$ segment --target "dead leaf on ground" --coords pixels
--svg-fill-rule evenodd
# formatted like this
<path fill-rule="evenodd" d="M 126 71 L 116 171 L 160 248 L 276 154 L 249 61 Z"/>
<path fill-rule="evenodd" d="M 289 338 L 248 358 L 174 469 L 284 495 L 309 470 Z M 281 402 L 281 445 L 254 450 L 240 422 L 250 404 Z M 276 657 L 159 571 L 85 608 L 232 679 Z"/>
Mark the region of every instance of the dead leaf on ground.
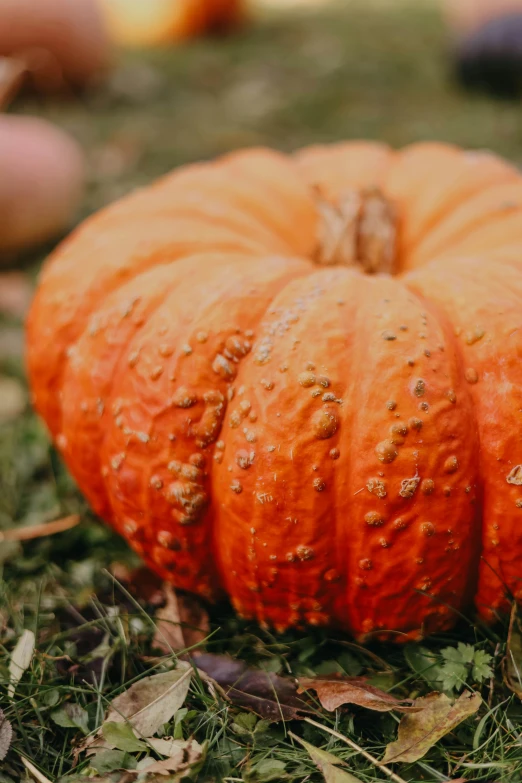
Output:
<path fill-rule="evenodd" d="M 350 679 L 330 678 L 299 678 L 298 683 L 298 692 L 301 693 L 311 689 L 315 690 L 322 706 L 329 711 L 334 711 L 339 707 L 345 704 L 354 704 L 372 710 L 380 712 L 396 711 L 403 712 L 417 712 L 422 709 L 412 700 L 400 700 L 381 690 L 369 684 L 365 678 L 355 677 Z"/>
<path fill-rule="evenodd" d="M 5 716 L 2 710 L 0 708 L 0 761 L 5 758 L 10 747 L 12 739 L 12 726 Z"/>
<path fill-rule="evenodd" d="M 11 421 L 22 414 L 27 404 L 27 397 L 26 392 L 22 384 L 14 378 L 4 376 L 0 376 L 0 424 Z"/>
<path fill-rule="evenodd" d="M 23 319 L 27 312 L 33 295 L 33 286 L 28 276 L 22 272 L 6 272 L 0 274 L 0 313 L 17 318 Z"/>
<path fill-rule="evenodd" d="M 309 704 L 298 696 L 296 686 L 291 680 L 283 678 L 271 672 L 248 668 L 244 662 L 225 656 L 209 654 L 199 654 L 194 656 L 194 662 L 200 671 L 206 674 L 220 686 L 228 699 L 234 704 L 251 711 L 266 720 L 275 721 L 300 719 L 307 713 L 314 713 Z"/>
<path fill-rule="evenodd" d="M 140 772 L 146 771 L 147 775 L 147 780 L 150 775 L 165 775 L 171 772 L 175 772 L 186 771 L 202 760 L 204 751 L 202 746 L 194 740 L 172 740 L 172 752 L 168 757 L 159 761 L 154 761 L 146 766 L 141 767 Z"/>
<path fill-rule="evenodd" d="M 414 762 L 422 758 L 435 743 L 459 725 L 463 720 L 477 712 L 483 700 L 478 692 L 465 692 L 452 704 L 451 700 L 444 694 L 434 693 L 416 700 L 417 705 L 422 708 L 420 712 L 404 715 L 400 722 L 398 732 L 398 739 L 387 746 L 383 760 L 384 764 L 399 762 Z"/>
<path fill-rule="evenodd" d="M 502 662 L 502 671 L 504 682 L 509 689 L 518 696 L 522 700 L 522 631 L 518 614 L 516 602 L 512 606 L 506 649 L 506 654 Z"/>
<path fill-rule="evenodd" d="M 11 655 L 9 666 L 10 683 L 8 687 L 8 694 L 10 698 L 13 698 L 17 684 L 30 665 L 33 657 L 35 645 L 35 634 L 26 628 L 20 637 Z"/>
<path fill-rule="evenodd" d="M 209 620 L 208 615 L 199 602 L 194 597 L 177 594 L 171 585 L 167 584 L 163 586 L 166 599 L 166 605 L 156 612 L 156 630 L 153 641 L 153 647 L 157 648 L 166 654 L 183 650 L 194 647 L 203 642 L 210 632 Z"/>
<path fill-rule="evenodd" d="M 192 672 L 192 667 L 187 663 L 179 661 L 175 670 L 150 676 L 138 681 L 127 690 L 112 701 L 105 722 L 121 722 L 128 721 L 136 732 L 143 737 L 152 737 L 163 724 L 167 723 L 178 710 L 183 706 L 189 689 Z"/>
<path fill-rule="evenodd" d="M 288 735 L 301 744 L 307 751 L 311 758 L 323 775 L 326 783 L 360 783 L 360 779 L 340 767 L 346 763 L 329 752 L 315 747 L 291 732 Z"/>

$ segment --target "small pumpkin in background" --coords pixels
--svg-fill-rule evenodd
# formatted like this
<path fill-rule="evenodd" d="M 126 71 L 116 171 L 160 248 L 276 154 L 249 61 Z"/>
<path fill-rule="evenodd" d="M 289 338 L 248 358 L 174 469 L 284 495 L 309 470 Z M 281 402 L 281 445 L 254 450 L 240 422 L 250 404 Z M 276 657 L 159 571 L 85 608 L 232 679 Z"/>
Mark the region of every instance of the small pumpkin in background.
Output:
<path fill-rule="evenodd" d="M 27 326 L 28 367 L 34 401 L 66 463 L 96 512 L 117 530 L 161 577 L 210 600 L 228 594 L 239 613 L 280 630 L 290 626 L 331 625 L 356 635 L 406 641 L 449 628 L 471 605 L 489 622 L 508 606 L 512 595 L 521 600 L 522 524 L 522 177 L 514 167 L 491 154 L 426 142 L 395 151 L 379 143 L 352 142 L 308 148 L 290 156 L 264 149 L 244 150 L 212 162 L 187 166 L 94 215 L 55 252 L 43 270 Z"/>
<path fill-rule="evenodd" d="M 522 94 L 522 0 L 445 0 L 445 12 L 453 37 L 453 53 L 457 78 L 466 88 L 483 91 L 502 98 L 512 98 Z"/>
<path fill-rule="evenodd" d="M 96 0 L 0 0 L 0 56 L 13 57 L 22 62 L 34 85 L 40 91 L 60 90 L 64 88 L 89 86 L 99 81 L 111 65 L 111 47 Z"/>
<path fill-rule="evenodd" d="M 245 0 L 99 0 L 101 10 L 112 38 L 119 45 L 131 47 L 143 47 L 163 45 L 190 38 L 214 31 L 231 29 L 243 22 L 245 14 Z"/>

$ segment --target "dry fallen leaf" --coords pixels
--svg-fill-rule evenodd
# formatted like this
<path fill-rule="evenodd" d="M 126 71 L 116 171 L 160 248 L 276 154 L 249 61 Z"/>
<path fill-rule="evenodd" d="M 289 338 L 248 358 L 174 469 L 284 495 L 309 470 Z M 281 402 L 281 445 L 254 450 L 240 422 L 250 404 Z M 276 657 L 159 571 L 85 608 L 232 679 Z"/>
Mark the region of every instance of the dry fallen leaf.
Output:
<path fill-rule="evenodd" d="M 202 759 L 203 753 L 203 749 L 201 745 L 194 740 L 171 740 L 171 752 L 168 757 L 160 761 L 153 761 L 141 770 L 147 772 L 147 778 L 152 774 L 165 775 L 170 772 L 175 772 L 184 771 L 195 765 Z M 160 740 L 150 740 L 151 744 Z"/>
<path fill-rule="evenodd" d="M 329 711 L 334 711 L 339 707 L 345 704 L 354 704 L 374 711 L 385 712 L 393 710 L 401 712 L 416 712 L 421 709 L 413 700 L 399 700 L 387 693 L 369 684 L 364 678 L 356 677 L 347 679 L 333 678 L 329 679 L 311 678 L 300 678 L 298 692 L 301 693 L 307 690 L 315 690 L 322 706 Z"/>
<path fill-rule="evenodd" d="M 398 739 L 387 746 L 383 763 L 406 762 L 410 763 L 422 758 L 437 741 L 450 732 L 464 720 L 478 711 L 482 702 L 480 694 L 473 692 L 465 692 L 452 704 L 451 700 L 444 694 L 434 693 L 416 700 L 416 704 L 422 708 L 420 712 L 404 715 L 401 719 L 398 731 Z"/>
<path fill-rule="evenodd" d="M 507 687 L 522 700 L 522 632 L 517 610 L 517 605 L 513 604 L 510 620 L 506 650 L 506 654 L 502 662 L 502 671 L 504 681 Z"/>
<path fill-rule="evenodd" d="M 208 615 L 199 602 L 192 596 L 178 595 L 170 584 L 165 584 L 163 589 L 166 597 L 166 605 L 156 612 L 156 630 L 152 646 L 165 653 L 178 652 L 198 645 L 207 637 L 210 631 Z"/>
<path fill-rule="evenodd" d="M 31 663 L 35 646 L 35 636 L 33 632 L 26 629 L 22 634 L 17 643 L 11 655 L 9 667 L 10 683 L 8 687 L 8 694 L 10 698 L 13 698 L 17 684 Z"/>
<path fill-rule="evenodd" d="M 113 700 L 107 715 L 105 721 L 117 723 L 128 721 L 139 737 L 152 737 L 164 723 L 168 722 L 172 717 L 183 705 L 188 694 L 192 673 L 192 667 L 187 663 L 179 661 L 175 670 L 150 676 L 138 681 L 127 690 Z"/>
<path fill-rule="evenodd" d="M 301 719 L 305 713 L 314 713 L 309 704 L 298 696 L 296 687 L 291 680 L 280 677 L 273 673 L 255 669 L 249 669 L 244 662 L 225 656 L 209 654 L 194 655 L 194 661 L 199 670 L 205 673 L 221 687 L 225 695 L 233 704 L 249 710 L 266 720 L 275 721 Z"/>
<path fill-rule="evenodd" d="M 315 747 L 291 732 L 288 734 L 305 748 L 316 765 L 323 775 L 326 783 L 360 783 L 360 780 L 344 769 L 339 769 L 340 765 L 344 765 L 344 761 L 326 751 Z"/>
<path fill-rule="evenodd" d="M 2 761 L 6 756 L 11 744 L 12 736 L 12 726 L 5 716 L 2 710 L 0 708 L 0 761 Z"/>

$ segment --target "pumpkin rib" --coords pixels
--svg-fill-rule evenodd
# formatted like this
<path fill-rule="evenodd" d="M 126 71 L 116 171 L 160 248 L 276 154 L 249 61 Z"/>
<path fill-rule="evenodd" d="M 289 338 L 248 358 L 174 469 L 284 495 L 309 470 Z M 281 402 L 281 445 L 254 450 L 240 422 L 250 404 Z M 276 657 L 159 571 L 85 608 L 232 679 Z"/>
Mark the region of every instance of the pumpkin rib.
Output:
<path fill-rule="evenodd" d="M 225 236 L 227 240 L 214 244 L 213 249 L 235 253 L 251 251 L 254 255 L 263 256 L 263 247 L 233 240 L 234 232 L 217 231 L 215 226 L 202 232 L 202 221 L 165 221 L 167 240 L 155 233 L 149 246 L 140 251 L 140 245 L 136 238 L 137 231 L 110 234 L 115 252 L 109 256 L 107 242 L 102 245 L 103 255 L 95 256 L 95 262 L 83 269 L 84 287 L 81 291 L 73 286 L 78 272 L 73 264 L 74 256 L 72 245 L 70 250 L 71 266 L 61 277 L 58 264 L 53 265 L 56 271 L 53 280 L 49 275 L 42 281 L 29 316 L 27 327 L 29 340 L 29 371 L 37 381 L 35 386 L 40 392 L 35 394 L 35 406 L 44 417 L 54 436 L 58 435 L 59 399 L 53 390 L 59 385 L 66 354 L 86 326 L 87 319 L 93 315 L 91 305 L 98 303 L 100 296 L 110 294 L 124 279 L 156 266 L 174 263 L 181 257 L 204 249 L 205 245 L 212 246 L 208 233 L 213 233 L 215 239 Z M 30 351 L 36 340 L 41 341 L 46 350 Z M 70 295 L 65 300 L 60 293 L 63 287 L 70 287 Z M 90 242 L 86 242 L 85 254 L 91 257 L 93 250 Z M 183 225 L 186 237 L 179 236 Z M 52 322 L 49 318 L 49 309 L 53 313 Z"/>
<path fill-rule="evenodd" d="M 302 180 L 293 161 L 289 156 L 264 148 L 255 148 L 231 153 L 220 158 L 220 162 L 226 169 L 227 176 L 247 181 L 260 190 L 267 190 L 275 202 L 284 205 L 286 213 L 286 228 L 284 235 L 288 234 L 287 240 L 296 255 L 311 257 L 314 249 L 317 221 L 317 215 L 312 192 Z"/>
<path fill-rule="evenodd" d="M 290 282 L 276 297 L 260 325 L 253 351 L 241 366 L 238 381 L 243 394 L 229 407 L 223 426 L 224 460 L 214 468 L 216 518 L 214 536 L 223 581 L 237 611 L 282 630 L 292 624 L 324 625 L 332 619 L 336 598 L 346 578 L 335 561 L 339 555 L 335 540 L 335 520 L 328 520 L 333 510 L 333 478 L 338 461 L 331 454 L 344 427 L 344 413 L 339 401 L 344 392 L 344 348 L 325 357 L 321 342 L 308 339 L 311 323 L 322 336 L 343 334 L 339 321 L 349 318 L 337 303 L 347 280 L 363 279 L 359 272 L 338 268 L 315 272 L 303 279 Z M 256 417 L 246 430 L 236 424 L 246 408 Z M 248 519 L 244 515 L 244 498 L 251 498 Z M 289 415 L 293 419 L 290 439 L 287 432 Z M 330 403 L 323 400 L 324 394 L 334 398 Z M 246 547 L 249 558 L 239 556 Z"/>
<path fill-rule="evenodd" d="M 185 207 L 185 197 L 199 199 L 203 208 L 206 199 L 221 199 L 220 204 L 229 203 L 235 208 L 246 213 L 250 218 L 259 222 L 263 227 L 294 252 L 300 255 L 308 255 L 311 251 L 311 239 L 313 232 L 315 213 L 311 199 L 304 189 L 302 195 L 306 205 L 302 216 L 296 217 L 288 213 L 287 206 L 274 187 L 262 189 L 257 181 L 251 181 L 246 177 L 231 179 L 227 171 L 227 162 L 219 162 L 212 164 L 196 164 L 184 167 L 161 179 L 159 183 L 134 194 L 132 199 L 126 198 L 120 209 L 105 209 L 97 227 L 108 225 L 123 213 L 123 218 L 128 221 L 132 211 L 139 212 L 142 217 L 146 214 L 158 214 L 158 210 L 165 212 L 175 206 L 175 198 Z M 295 222 L 305 227 L 304 236 L 295 237 Z"/>
<path fill-rule="evenodd" d="M 431 230 L 423 239 L 412 252 L 408 263 L 409 268 L 421 266 L 433 258 L 445 255 L 449 250 L 458 247 L 459 242 L 473 242 L 473 233 L 486 223 L 490 224 L 495 221 L 505 219 L 506 216 L 516 211 L 519 215 L 522 210 L 522 184 L 518 177 L 516 182 L 502 183 L 482 190 L 467 199 L 454 209 L 448 218 L 438 223 L 436 228 Z"/>
<path fill-rule="evenodd" d="M 475 409 L 481 447 L 484 524 L 482 539 L 482 563 L 479 569 L 479 584 L 475 602 L 482 615 L 489 620 L 506 607 L 506 589 L 519 598 L 522 594 L 519 584 L 517 553 L 522 545 L 518 512 L 522 514 L 522 492 L 516 482 L 516 465 L 522 462 L 522 447 L 517 436 L 519 425 L 518 410 L 522 409 L 522 368 L 518 359 L 522 352 L 522 344 L 518 336 L 522 301 L 522 284 L 519 278 L 519 270 L 508 264 L 497 263 L 493 268 L 488 260 L 478 258 L 462 259 L 457 263 L 451 258 L 439 260 L 404 277 L 407 285 L 425 295 L 450 317 L 458 336 L 457 346 L 461 353 Z"/>
<path fill-rule="evenodd" d="M 458 357 L 454 354 L 449 324 L 431 306 L 392 279 L 371 279 L 358 313 L 356 330 L 363 362 L 356 363 L 358 380 L 353 405 L 357 412 L 350 437 L 359 452 L 350 472 L 352 526 L 345 532 L 352 574 L 345 600 L 351 624 L 363 640 L 368 635 L 405 641 L 416 639 L 436 628 L 449 628 L 454 622 L 453 610 L 463 608 L 473 559 L 472 544 L 473 497 L 463 491 L 476 473 L 474 452 L 469 446 L 474 440 L 474 422 L 470 399 L 465 390 Z M 451 531 L 443 524 L 450 506 L 452 513 Z M 385 593 L 378 588 L 386 583 Z"/>
<path fill-rule="evenodd" d="M 384 191 L 392 200 L 398 200 L 406 216 L 406 224 L 402 228 L 401 255 L 409 268 L 415 264 L 415 260 L 420 254 L 420 246 L 429 241 L 434 233 L 443 233 L 445 220 L 465 204 L 473 200 L 476 195 L 497 185 L 520 181 L 516 170 L 496 156 L 489 153 L 478 152 L 470 153 L 459 151 L 457 155 L 451 154 L 452 161 L 444 166 L 442 161 L 427 172 L 430 184 L 429 188 L 425 188 L 425 180 L 419 179 L 417 171 L 409 172 L 409 162 L 407 154 L 398 157 L 390 173 L 389 180 L 384 183 Z M 418 152 L 423 155 L 423 147 L 419 145 Z"/>
<path fill-rule="evenodd" d="M 147 550 L 157 570 L 173 579 L 179 587 L 193 586 L 196 578 L 200 590 L 209 597 L 217 592 L 219 583 L 208 548 L 208 557 L 200 558 L 201 549 L 210 536 L 211 520 L 212 475 L 214 444 L 219 440 L 222 420 L 227 404 L 227 391 L 234 380 L 236 369 L 250 349 L 250 330 L 255 330 L 260 316 L 269 305 L 274 293 L 293 277 L 310 273 L 307 262 L 299 259 L 268 257 L 245 265 L 240 258 L 233 262 L 223 259 L 224 267 L 207 269 L 205 288 L 195 289 L 189 276 L 169 294 L 127 346 L 128 354 L 134 357 L 140 345 L 139 359 L 126 374 L 116 372 L 109 405 L 115 406 L 120 425 L 107 427 L 100 447 L 107 488 L 117 529 L 125 534 L 138 551 Z M 131 527 L 140 519 L 147 532 L 145 540 L 133 537 Z M 162 360 L 157 351 L 159 341 L 170 349 Z M 158 360 L 163 366 L 163 373 L 157 374 Z M 178 379 L 178 373 L 183 373 L 182 385 Z M 236 336 L 237 323 L 243 324 Z M 111 468 L 116 457 L 116 469 Z"/>
<path fill-rule="evenodd" d="M 444 258 L 452 257 L 457 260 L 462 257 L 474 255 L 478 252 L 482 257 L 485 252 L 497 253 L 501 251 L 504 246 L 509 246 L 522 241 L 522 216 L 520 212 L 511 212 L 503 217 L 501 216 L 487 224 L 477 228 L 471 236 L 464 237 L 461 241 L 444 252 Z"/>
<path fill-rule="evenodd" d="M 143 272 L 110 293 L 91 319 L 90 323 L 69 352 L 69 360 L 62 379 L 63 398 L 59 446 L 77 482 L 85 487 L 88 498 L 97 514 L 111 522 L 112 512 L 101 471 L 103 439 L 106 431 L 103 421 L 109 414 L 113 384 L 124 371 L 123 361 L 135 361 L 129 355 L 128 344 L 131 337 L 140 335 L 142 328 L 185 276 L 196 271 L 192 267 L 209 262 L 230 262 L 230 255 L 209 254 L 185 257 L 172 266 L 168 263 Z M 250 258 L 238 255 L 237 261 L 248 262 Z M 159 353 L 158 364 L 162 361 Z"/>
<path fill-rule="evenodd" d="M 379 187 L 393 162 L 395 154 L 387 145 L 375 142 L 354 141 L 328 145 L 315 145 L 293 153 L 293 159 L 301 175 L 310 186 L 319 187 L 325 197 L 334 200 L 339 198 L 344 191 L 351 189 L 359 189 L 371 186 Z"/>

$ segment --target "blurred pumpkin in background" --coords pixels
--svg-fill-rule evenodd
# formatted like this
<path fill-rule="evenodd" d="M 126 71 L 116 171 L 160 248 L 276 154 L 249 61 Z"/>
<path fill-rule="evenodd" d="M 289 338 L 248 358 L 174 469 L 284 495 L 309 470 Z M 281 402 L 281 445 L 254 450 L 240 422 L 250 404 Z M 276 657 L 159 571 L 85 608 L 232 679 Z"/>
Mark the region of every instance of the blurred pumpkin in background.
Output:
<path fill-rule="evenodd" d="M 0 258 L 2 262 L 11 261 L 22 251 L 52 238 L 70 226 L 82 197 L 85 173 L 83 155 L 79 145 L 62 130 L 41 119 L 28 117 L 0 116 Z M 111 60 L 111 46 L 96 0 L 0 0 L 0 111 L 4 109 L 22 87 L 28 84 L 42 93 L 88 87 L 99 80 L 108 70 Z"/>
<path fill-rule="evenodd" d="M 78 87 L 86 86 L 98 80 L 108 68 L 111 57 L 110 44 L 101 15 L 94 0 L 0 0 L 0 56 L 13 57 L 22 62 L 38 90 L 49 90 L 62 89 L 64 85 Z"/>
<path fill-rule="evenodd" d="M 486 91 L 498 97 L 514 97 L 522 93 L 522 0 L 445 0 L 445 13 L 454 36 L 454 50 L 456 73 L 459 80 L 466 88 Z"/>
<path fill-rule="evenodd" d="M 99 0 L 101 9 L 113 40 L 120 45 L 134 47 L 142 47 L 168 44 L 175 41 L 194 37 L 211 31 L 231 29 L 243 21 L 245 13 L 245 0 Z"/>

